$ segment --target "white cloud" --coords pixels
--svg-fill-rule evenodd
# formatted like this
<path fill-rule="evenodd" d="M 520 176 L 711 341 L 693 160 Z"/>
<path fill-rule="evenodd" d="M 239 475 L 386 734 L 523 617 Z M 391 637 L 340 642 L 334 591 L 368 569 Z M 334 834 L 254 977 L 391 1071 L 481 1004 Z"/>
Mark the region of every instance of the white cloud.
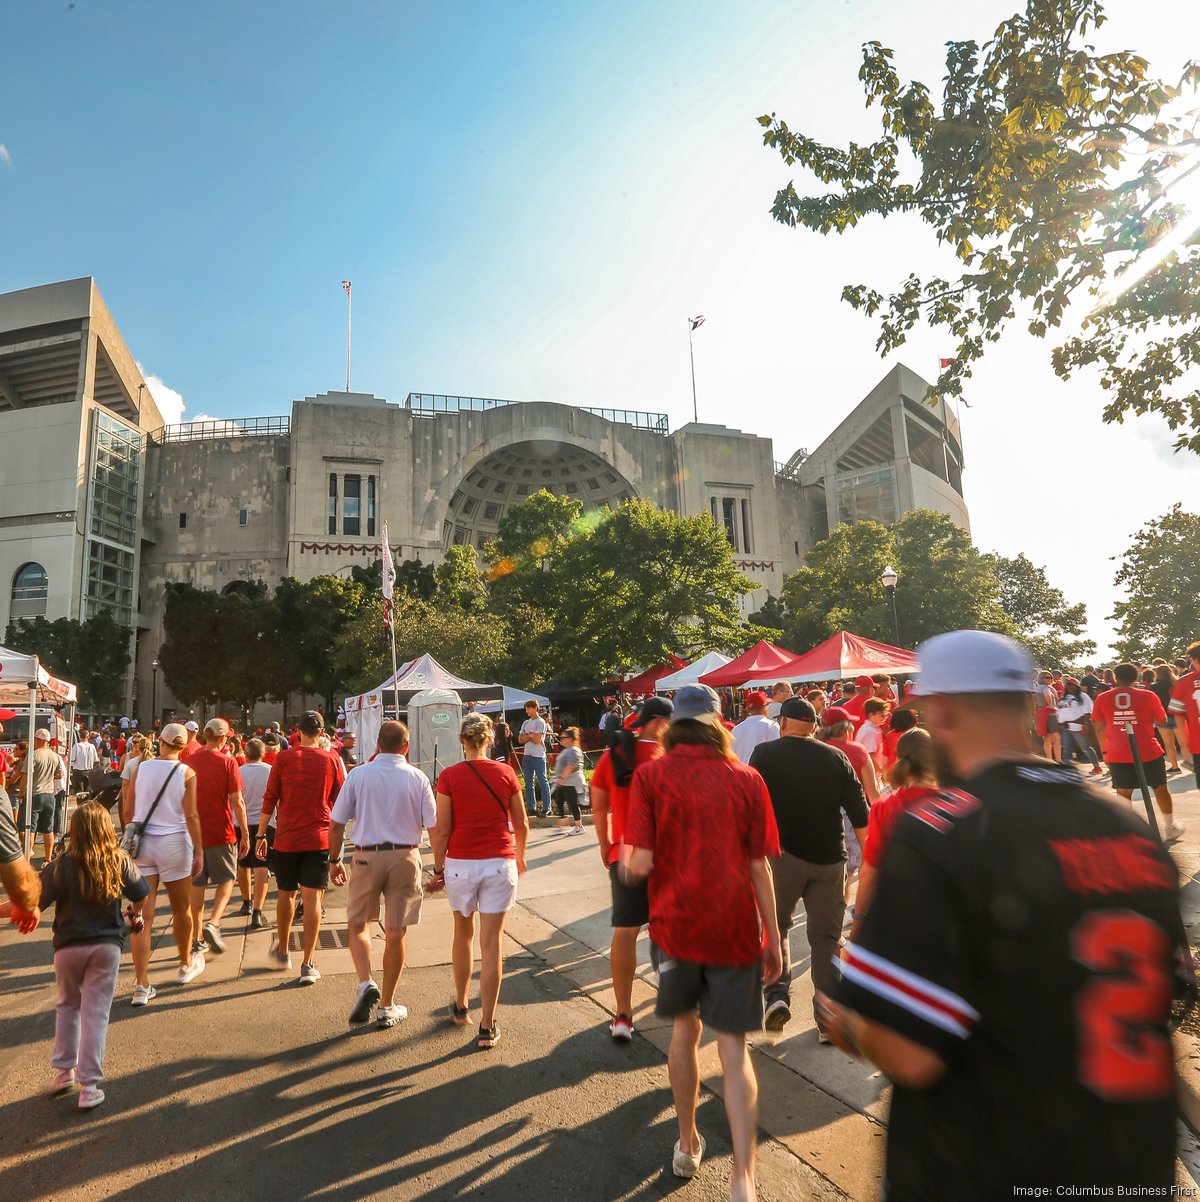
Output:
<path fill-rule="evenodd" d="M 182 421 L 185 408 L 184 399 L 180 393 L 166 385 L 162 379 L 152 374 L 147 374 L 142 364 L 138 362 L 136 366 L 141 373 L 166 425 L 177 424 Z"/>
<path fill-rule="evenodd" d="M 0 162 L 11 167 L 12 161 L 12 157 L 6 146 L 2 143 L 0 143 Z"/>

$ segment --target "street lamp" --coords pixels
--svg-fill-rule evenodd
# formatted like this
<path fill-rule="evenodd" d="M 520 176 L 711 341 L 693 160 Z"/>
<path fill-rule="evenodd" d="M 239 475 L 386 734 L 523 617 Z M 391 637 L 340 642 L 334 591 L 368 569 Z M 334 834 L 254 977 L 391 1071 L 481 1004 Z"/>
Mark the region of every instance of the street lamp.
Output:
<path fill-rule="evenodd" d="M 151 663 L 152 673 L 152 710 L 150 726 L 152 731 L 156 720 L 158 711 L 157 702 L 157 680 L 159 667 L 160 667 L 159 661 L 156 657 Z"/>
<path fill-rule="evenodd" d="M 896 605 L 896 587 L 898 579 L 898 572 L 889 564 L 884 569 L 880 581 L 888 597 L 892 626 L 894 645 L 899 646 L 899 641 L 898 621 Z"/>

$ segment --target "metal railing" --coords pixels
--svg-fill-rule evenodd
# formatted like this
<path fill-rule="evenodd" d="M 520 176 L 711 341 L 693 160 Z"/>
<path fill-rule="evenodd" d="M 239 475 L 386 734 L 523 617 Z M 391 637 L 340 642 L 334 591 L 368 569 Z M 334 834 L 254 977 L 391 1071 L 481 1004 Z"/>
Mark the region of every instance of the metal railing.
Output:
<path fill-rule="evenodd" d="M 808 457 L 808 452 L 804 447 L 794 453 L 786 463 L 775 461 L 774 468 L 776 477 L 788 480 L 798 481 L 801 467 Z"/>
<path fill-rule="evenodd" d="M 404 403 L 412 412 L 427 416 L 443 413 L 474 412 L 483 412 L 497 408 L 526 403 L 501 399 L 410 393 Z M 670 431 L 667 414 L 598 407 L 579 406 L 583 411 L 600 417 L 611 422 L 666 435 Z"/>
<path fill-rule="evenodd" d="M 290 417 L 254 417 L 205 420 L 166 425 L 148 435 L 150 439 L 159 443 L 182 442 L 230 437 L 271 437 L 288 435 L 290 430 Z"/>

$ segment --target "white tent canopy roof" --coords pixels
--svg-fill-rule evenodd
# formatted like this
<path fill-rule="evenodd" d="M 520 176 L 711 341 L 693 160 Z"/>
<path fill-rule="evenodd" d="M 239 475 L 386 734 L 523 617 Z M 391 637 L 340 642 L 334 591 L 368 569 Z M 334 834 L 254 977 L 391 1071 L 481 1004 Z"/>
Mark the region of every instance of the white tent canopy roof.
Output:
<path fill-rule="evenodd" d="M 718 652 L 712 651 L 696 661 L 659 680 L 655 686 L 655 691 L 659 693 L 677 689 L 684 686 L 697 683 L 700 677 L 731 662 L 730 658 Z"/>
<path fill-rule="evenodd" d="M 476 704 L 472 708 L 472 712 L 480 712 L 489 714 L 523 709 L 524 705 L 531 700 L 537 701 L 542 707 L 549 707 L 550 703 L 548 698 L 539 694 L 528 692 L 507 686 L 503 686 L 503 701 L 491 700 Z"/>
<path fill-rule="evenodd" d="M 10 706 L 28 703 L 31 683 L 37 682 L 37 703 L 53 705 L 77 702 L 77 690 L 75 685 L 52 676 L 38 662 L 37 658 L 0 646 L 0 703 Z"/>

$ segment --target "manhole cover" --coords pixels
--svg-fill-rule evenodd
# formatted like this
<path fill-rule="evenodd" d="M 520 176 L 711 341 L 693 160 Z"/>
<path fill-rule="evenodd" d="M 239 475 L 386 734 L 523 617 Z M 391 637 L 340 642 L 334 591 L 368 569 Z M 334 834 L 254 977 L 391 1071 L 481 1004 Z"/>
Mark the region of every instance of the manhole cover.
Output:
<path fill-rule="evenodd" d="M 321 950 L 330 951 L 344 949 L 348 949 L 349 945 L 346 927 L 322 927 L 319 932 L 318 945 Z M 303 952 L 303 934 L 302 930 L 293 929 L 290 935 L 289 944 L 290 950 L 296 952 Z"/>

